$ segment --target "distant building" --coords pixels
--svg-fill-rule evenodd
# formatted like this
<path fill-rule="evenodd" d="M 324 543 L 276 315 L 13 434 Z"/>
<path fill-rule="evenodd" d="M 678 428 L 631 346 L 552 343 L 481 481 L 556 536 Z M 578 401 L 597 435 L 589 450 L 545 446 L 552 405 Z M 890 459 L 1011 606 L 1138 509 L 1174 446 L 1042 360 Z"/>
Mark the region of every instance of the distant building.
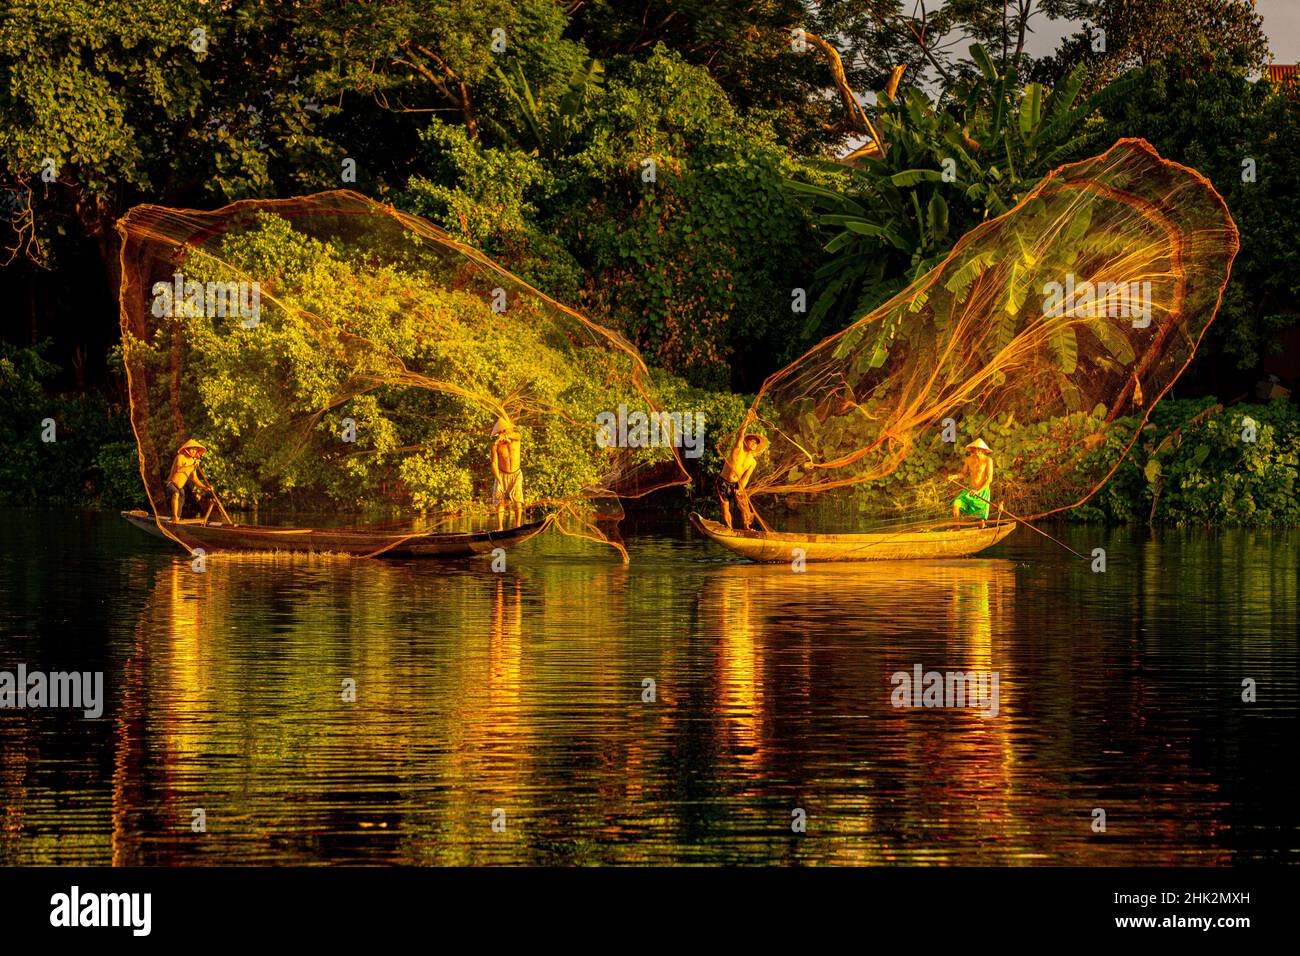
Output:
<path fill-rule="evenodd" d="M 1300 76 L 1300 64 L 1272 64 L 1267 67 L 1267 77 L 1274 84 L 1280 86 L 1286 86 L 1297 81 Z"/>

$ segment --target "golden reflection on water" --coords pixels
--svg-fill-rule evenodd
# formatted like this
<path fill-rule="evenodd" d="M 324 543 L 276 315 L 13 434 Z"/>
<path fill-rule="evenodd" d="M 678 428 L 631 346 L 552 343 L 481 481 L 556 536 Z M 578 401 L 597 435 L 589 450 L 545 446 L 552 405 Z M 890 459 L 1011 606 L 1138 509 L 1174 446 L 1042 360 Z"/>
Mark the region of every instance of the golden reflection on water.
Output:
<path fill-rule="evenodd" d="M 1209 654 L 1273 680 L 1270 708 L 1295 709 L 1293 647 L 1277 636 L 1295 624 L 1295 557 L 1273 553 L 1274 568 L 1247 573 L 1275 549 L 1233 540 L 1216 543 L 1170 541 L 1129 550 L 1108 544 L 1118 573 L 1104 581 L 1044 559 L 808 566 L 808 571 L 699 559 L 673 541 L 631 569 L 584 552 L 522 551 L 503 575 L 482 566 L 259 556 L 221 558 L 197 575 L 184 558 L 133 556 L 123 574 L 147 587 L 133 625 L 118 638 L 106 800 L 108 856 L 114 864 L 341 860 L 431 863 L 549 862 L 1072 863 L 1223 862 L 1232 858 L 1227 778 L 1207 766 L 1188 729 L 1206 713 Z M 93 839 L 40 851 L 23 835 L 50 822 L 47 790 L 30 785 L 40 768 L 27 757 L 39 725 L 11 729 L 0 779 L 5 861 L 47 862 L 80 853 L 104 863 Z M 914 667 L 999 673 L 999 714 L 891 706 L 892 674 Z M 1189 611 L 1226 614 L 1239 644 L 1207 643 L 1189 657 L 1177 621 Z M 1111 834 L 1092 834 L 1090 810 L 1103 802 L 1113 823 Z M 790 833 L 791 809 L 808 812 L 808 834 Z M 191 811 L 207 810 L 209 833 L 191 832 Z M 1232 594 L 1231 610 L 1211 603 L 1216 588 Z M 356 703 L 343 700 L 343 681 L 356 681 Z M 490 826 L 497 808 L 507 815 L 504 833 Z M 643 700 L 646 678 L 656 680 L 656 701 Z"/>
<path fill-rule="evenodd" d="M 805 652 L 794 655 L 792 666 L 764 667 L 766 635 L 781 627 L 782 618 L 807 605 L 838 611 L 845 616 L 843 634 L 860 644 L 861 655 L 843 660 L 865 688 L 868 705 L 863 719 L 845 725 L 845 735 L 890 736 L 909 745 L 908 757 L 923 766 L 944 768 L 931 777 L 945 789 L 979 801 L 995 826 L 1013 824 L 1004 795 L 1011 785 L 1012 744 L 1007 721 L 956 713 L 943 733 L 917 733 L 908 723 L 929 716 L 883 706 L 891 692 L 890 675 L 920 662 L 925 669 L 999 671 L 1000 644 L 1014 606 L 1014 565 L 1008 561 L 977 560 L 944 562 L 892 562 L 886 565 L 836 564 L 810 565 L 800 574 L 778 566 L 732 564 L 709 573 L 700 598 L 705 634 L 718 640 L 720 697 L 725 739 L 745 767 L 764 772 L 770 750 L 783 744 L 772 720 L 765 688 L 779 679 L 783 693 L 805 701 L 812 699 L 814 677 Z M 867 788 L 843 793 L 814 824 L 844 837 L 838 862 L 869 866 L 891 861 L 892 856 L 879 839 L 855 839 L 876 829 L 878 795 Z M 888 647 L 864 632 L 868 621 L 896 639 L 917 627 L 947 634 L 946 656 L 938 660 L 899 661 L 886 667 L 876 662 L 888 656 Z M 898 608 L 902 604 L 920 613 L 895 615 L 888 622 L 871 615 L 872 610 Z M 923 829 L 930 810 L 925 799 L 918 799 L 912 825 Z M 925 775 L 918 776 L 915 797 L 926 798 Z M 1000 695 L 1002 714 L 1012 702 L 1003 683 Z M 965 833 L 959 839 L 968 841 L 980 835 Z M 861 771 L 871 775 L 873 767 L 863 764 Z"/>
<path fill-rule="evenodd" d="M 705 638 L 716 638 L 717 654 L 718 697 L 726 744 L 742 763 L 751 768 L 762 767 L 764 757 L 761 723 L 764 716 L 763 685 L 763 654 L 758 638 L 762 621 L 755 609 L 756 596 L 743 578 L 722 572 L 711 575 L 701 594 L 700 611 Z"/>

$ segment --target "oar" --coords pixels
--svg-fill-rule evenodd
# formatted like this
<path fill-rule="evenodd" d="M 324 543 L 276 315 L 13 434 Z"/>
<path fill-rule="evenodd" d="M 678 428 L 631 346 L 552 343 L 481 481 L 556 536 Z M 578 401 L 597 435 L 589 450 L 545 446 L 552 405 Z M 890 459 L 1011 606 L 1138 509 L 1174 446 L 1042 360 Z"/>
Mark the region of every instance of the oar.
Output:
<path fill-rule="evenodd" d="M 201 470 L 196 468 L 198 475 L 207 485 L 208 491 L 227 525 L 234 525 L 234 523 L 230 518 L 211 484 Z"/>
<path fill-rule="evenodd" d="M 217 496 L 214 490 L 210 488 L 210 492 L 219 511 L 227 525 L 232 526 L 235 524 L 229 516 L 220 500 Z"/>
<path fill-rule="evenodd" d="M 1022 524 L 1080 558 L 1086 560 L 1086 557 L 1054 537 L 1038 528 L 1024 519 L 1007 510 L 1004 505 L 998 504 L 1000 511 L 1019 523 Z M 967 489 L 976 497 L 992 506 L 991 501 L 972 489 Z M 949 475 L 948 480 L 953 483 L 958 482 Z"/>
<path fill-rule="evenodd" d="M 758 522 L 765 532 L 770 532 L 771 530 L 753 505 L 752 500 L 745 489 L 740 489 L 740 493 L 744 498 L 744 502 L 751 514 Z"/>
<path fill-rule="evenodd" d="M 750 497 L 743 488 L 741 492 L 744 496 L 745 503 L 753 517 L 757 520 L 764 532 L 770 532 L 771 530 L 757 510 L 754 506 Z"/>

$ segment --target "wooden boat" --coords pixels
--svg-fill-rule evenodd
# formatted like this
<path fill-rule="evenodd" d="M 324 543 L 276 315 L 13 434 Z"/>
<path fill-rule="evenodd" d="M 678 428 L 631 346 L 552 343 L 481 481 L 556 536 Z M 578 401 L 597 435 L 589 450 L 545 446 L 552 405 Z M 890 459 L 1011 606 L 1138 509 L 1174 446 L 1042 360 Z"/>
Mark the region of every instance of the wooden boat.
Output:
<path fill-rule="evenodd" d="M 191 548 L 201 548 L 207 551 L 335 553 L 361 557 L 376 556 L 401 558 L 458 557 L 488 553 L 497 548 L 508 548 L 528 540 L 544 529 L 549 518 L 498 531 L 408 534 L 379 531 L 274 527 L 270 526 L 185 523 L 177 524 L 168 519 L 156 520 L 151 513 L 141 510 L 121 512 L 128 522 L 162 539 L 174 540 L 164 531 L 164 527 Z"/>
<path fill-rule="evenodd" d="M 696 529 L 721 545 L 753 561 L 769 563 L 788 563 L 795 559 L 794 548 L 802 549 L 805 561 L 857 561 L 930 559 L 960 557 L 974 554 L 996 544 L 1008 536 L 1017 525 L 1014 521 L 989 522 L 985 526 L 953 527 L 928 531 L 900 531 L 857 534 L 815 534 L 749 531 L 730 528 L 692 512 L 690 519 Z"/>

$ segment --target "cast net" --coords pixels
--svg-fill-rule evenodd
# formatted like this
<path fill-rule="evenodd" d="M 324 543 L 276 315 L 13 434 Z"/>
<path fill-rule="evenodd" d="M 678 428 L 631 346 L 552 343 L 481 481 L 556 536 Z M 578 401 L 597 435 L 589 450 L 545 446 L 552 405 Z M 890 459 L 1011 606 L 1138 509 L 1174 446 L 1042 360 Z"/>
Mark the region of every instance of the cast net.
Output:
<path fill-rule="evenodd" d="M 1031 519 L 1079 505 L 1102 487 L 1127 452 L 1153 407 L 1186 368 L 1218 306 L 1238 244 L 1237 231 L 1223 201 L 1206 179 L 1193 170 L 1162 159 L 1143 140 L 1125 139 L 1100 156 L 1054 170 L 1008 213 L 965 234 L 944 262 L 885 304 L 767 379 L 747 416 L 745 429 L 766 434 L 772 446 L 757 462 L 749 493 L 794 506 L 828 500 L 851 504 L 839 510 L 856 531 L 866 518 L 911 530 L 948 525 L 966 444 L 982 438 L 994 460 L 993 508 Z"/>
<path fill-rule="evenodd" d="M 186 547 L 194 547 L 194 525 L 172 521 L 168 470 L 182 444 L 193 439 L 207 447 L 200 468 L 237 525 L 333 526 L 390 533 L 378 541 L 376 553 L 402 543 L 406 534 L 495 528 L 491 453 L 494 429 L 518 432 L 527 523 L 545 516 L 563 531 L 615 544 L 618 501 L 688 480 L 667 415 L 655 447 L 617 448 L 597 424 L 602 413 L 659 415 L 645 365 L 627 340 L 559 304 L 431 224 L 346 190 L 295 199 L 239 202 L 211 213 L 139 206 L 120 220 L 122 341 L 143 479 L 158 526 Z M 191 504 L 183 519 L 199 517 Z"/>

